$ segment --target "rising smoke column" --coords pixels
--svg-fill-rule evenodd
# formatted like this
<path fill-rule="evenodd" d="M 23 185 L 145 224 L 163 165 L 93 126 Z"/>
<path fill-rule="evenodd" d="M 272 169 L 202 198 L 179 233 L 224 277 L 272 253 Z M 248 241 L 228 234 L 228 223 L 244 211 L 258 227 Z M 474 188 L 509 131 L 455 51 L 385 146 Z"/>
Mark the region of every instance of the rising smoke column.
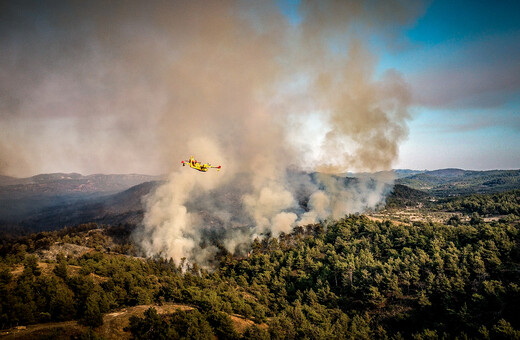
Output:
<path fill-rule="evenodd" d="M 408 87 L 396 72 L 389 71 L 376 80 L 374 73 L 377 60 L 363 43 L 363 36 L 353 33 L 360 25 L 374 31 L 409 19 L 412 13 L 398 3 L 365 7 L 356 1 L 303 2 L 301 8 L 302 22 L 295 26 L 289 25 L 272 4 L 263 3 L 255 8 L 243 8 L 240 4 L 229 2 L 185 9 L 197 17 L 186 30 L 194 35 L 186 37 L 171 70 L 171 100 L 162 119 L 168 136 L 172 125 L 187 134 L 182 137 L 190 142 L 192 134 L 205 136 L 207 143 L 193 143 L 187 148 L 175 138 L 162 138 L 171 145 L 168 149 L 176 160 L 194 151 L 201 159 L 222 160 L 223 169 L 220 174 L 203 174 L 173 171 L 169 182 L 147 199 L 143 233 L 143 245 L 149 254 L 159 254 L 179 260 L 183 255 L 201 262 L 201 231 L 217 217 L 226 232 L 220 241 L 233 253 L 237 245 L 261 234 L 289 232 L 295 224 L 313 223 L 329 217 L 338 218 L 347 213 L 359 212 L 377 205 L 381 200 L 390 178 L 361 179 L 349 185 L 340 178 L 323 173 L 340 173 L 349 170 L 388 170 L 397 156 L 399 142 L 406 137 L 409 99 Z M 322 135 L 319 156 L 311 160 L 311 168 L 321 172 L 313 178 L 304 175 L 297 181 L 291 181 L 289 168 L 310 167 L 301 162 L 310 146 L 294 143 L 289 136 L 298 125 L 290 122 L 303 120 L 317 112 L 323 124 L 330 128 Z M 239 203 L 213 205 L 190 201 L 189 193 L 203 191 L 210 197 L 220 187 L 225 192 L 240 192 Z M 302 209 L 295 194 L 295 183 L 310 190 L 307 209 Z M 209 145 L 218 145 L 219 153 L 205 152 Z M 241 223 L 250 227 L 249 232 L 236 227 Z M 205 256 L 211 255 L 211 249 L 204 248 Z M 232 182 L 241 176 L 240 186 Z M 346 50 L 335 51 L 331 44 Z"/>
<path fill-rule="evenodd" d="M 374 36 L 391 48 L 395 42 L 391 32 L 417 17 L 419 8 L 411 1 L 303 1 L 295 7 L 297 14 L 284 15 L 277 1 L 136 1 L 112 2 L 88 1 L 5 3 L 0 12 L 0 115 L 0 173 L 19 175 L 24 171 L 48 171 L 58 164 L 61 171 L 106 172 L 137 172 L 168 173 L 169 181 L 144 200 L 145 215 L 138 239 L 147 255 L 203 260 L 214 251 L 204 240 L 209 229 L 219 229 L 219 242 L 232 253 L 259 234 L 289 232 L 294 225 L 314 222 L 373 207 L 383 198 L 386 179 L 364 179 L 347 183 L 335 175 L 350 171 L 389 170 L 397 155 L 399 142 L 406 138 L 409 97 L 407 86 L 395 71 L 376 73 L 378 51 L 368 44 Z M 193 155 L 199 160 L 223 166 L 222 171 L 202 174 L 180 166 L 180 161 Z"/>

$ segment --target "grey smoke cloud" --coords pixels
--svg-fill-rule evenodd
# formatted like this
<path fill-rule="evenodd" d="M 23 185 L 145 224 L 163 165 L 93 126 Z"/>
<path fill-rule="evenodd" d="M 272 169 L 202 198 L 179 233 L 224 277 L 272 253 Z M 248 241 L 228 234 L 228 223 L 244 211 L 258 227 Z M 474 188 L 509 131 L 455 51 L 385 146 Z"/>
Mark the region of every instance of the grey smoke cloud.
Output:
<path fill-rule="evenodd" d="M 385 181 L 362 181 L 348 185 L 335 179 L 293 175 L 300 169 L 325 173 L 388 170 L 397 156 L 399 143 L 407 136 L 409 89 L 398 73 L 390 70 L 377 79 L 374 73 L 377 59 L 366 42 L 371 35 L 379 35 L 391 44 L 392 38 L 387 32 L 416 18 L 421 8 L 413 2 L 301 1 L 299 24 L 290 24 L 275 2 L 222 1 L 90 2 L 72 2 L 61 4 L 38 2 L 30 5 L 6 4 L 0 18 L 1 107 L 0 172 L 13 175 L 49 171 L 58 165 L 61 171 L 170 173 L 169 182 L 145 199 L 146 212 L 140 237 L 147 255 L 159 254 L 179 260 L 183 257 L 199 260 L 209 257 L 217 249 L 203 246 L 207 229 L 220 227 L 221 243 L 232 252 L 259 234 L 288 232 L 296 224 L 309 223 L 373 207 L 383 198 Z M 180 166 L 180 161 L 193 154 L 198 160 L 222 164 L 222 171 L 202 174 Z"/>

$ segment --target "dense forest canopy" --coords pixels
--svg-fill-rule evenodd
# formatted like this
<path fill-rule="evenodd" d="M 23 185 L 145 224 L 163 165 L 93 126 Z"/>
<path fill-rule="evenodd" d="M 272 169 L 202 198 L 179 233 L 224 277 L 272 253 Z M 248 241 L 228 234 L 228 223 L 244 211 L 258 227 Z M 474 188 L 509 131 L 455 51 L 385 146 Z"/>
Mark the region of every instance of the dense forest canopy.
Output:
<path fill-rule="evenodd" d="M 479 194 L 442 200 L 437 204 L 436 209 L 448 211 L 458 211 L 470 214 L 471 213 L 477 213 L 481 215 L 507 215 L 512 214 L 520 217 L 520 190 L 518 190 L 492 194 Z"/>
<path fill-rule="evenodd" d="M 179 263 L 159 258 L 147 259 L 123 255 L 137 252 L 128 237 L 128 226 L 102 227 L 93 224 L 52 232 L 36 234 L 3 242 L 0 252 L 2 257 L 0 275 L 0 328 L 6 328 L 33 323 L 76 319 L 91 327 L 98 327 L 103 321 L 103 314 L 127 306 L 176 302 L 192 306 L 191 310 L 160 316 L 151 308 L 143 318 L 132 317 L 128 330 L 137 338 L 148 332 L 155 338 L 175 337 L 202 329 L 221 338 L 387 338 L 434 338 L 438 337 L 513 338 L 520 336 L 520 286 L 519 223 L 473 221 L 455 226 L 435 223 L 398 224 L 389 221 L 377 222 L 362 216 L 349 216 L 341 220 L 295 228 L 292 233 L 254 240 L 249 257 L 238 258 L 222 250 L 216 269 L 208 270 L 186 261 Z M 57 253 L 54 258 L 44 251 L 60 244 L 73 244 L 90 247 L 83 255 Z M 235 313 L 256 323 L 243 333 L 236 333 L 229 318 Z"/>

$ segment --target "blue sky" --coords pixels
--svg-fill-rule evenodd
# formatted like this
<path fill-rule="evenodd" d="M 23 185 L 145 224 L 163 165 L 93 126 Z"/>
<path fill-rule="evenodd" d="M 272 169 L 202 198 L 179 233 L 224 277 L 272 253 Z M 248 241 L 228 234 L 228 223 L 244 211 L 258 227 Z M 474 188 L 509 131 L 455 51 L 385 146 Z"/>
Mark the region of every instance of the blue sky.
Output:
<path fill-rule="evenodd" d="M 415 100 L 413 108 L 414 117 L 409 123 L 409 138 L 401 147 L 401 155 L 396 167 L 407 168 L 430 168 L 457 167 L 471 169 L 520 168 L 520 1 L 433 1 L 426 9 L 425 13 L 411 26 L 402 29 L 400 39 L 405 42 L 401 49 L 388 50 L 381 54 L 379 69 L 394 68 L 400 71 L 411 85 Z"/>
<path fill-rule="evenodd" d="M 396 69 L 409 83 L 413 95 L 412 118 L 408 123 L 409 131 L 408 139 L 401 144 L 399 160 L 395 164 L 395 168 L 431 169 L 454 167 L 469 169 L 499 169 L 520 168 L 520 1 L 460 1 L 434 0 L 424 4 L 423 10 L 414 21 L 391 28 L 392 39 L 378 32 L 368 37 L 370 47 L 378 59 L 376 74 L 380 76 L 389 69 Z M 297 26 L 301 19 L 298 12 L 299 0 L 279 1 L 280 7 L 292 25 Z"/>

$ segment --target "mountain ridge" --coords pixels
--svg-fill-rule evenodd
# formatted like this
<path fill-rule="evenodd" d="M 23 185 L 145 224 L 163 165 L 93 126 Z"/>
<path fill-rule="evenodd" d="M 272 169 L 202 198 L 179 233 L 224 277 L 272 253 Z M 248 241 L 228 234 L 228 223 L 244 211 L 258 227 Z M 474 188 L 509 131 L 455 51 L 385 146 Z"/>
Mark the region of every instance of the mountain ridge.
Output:
<path fill-rule="evenodd" d="M 492 193 L 511 190 L 520 188 L 520 170 L 495 170 L 479 171 L 448 168 L 429 171 L 397 179 L 395 184 L 402 184 L 417 190 L 422 190 L 439 197 L 465 195 L 479 193 Z"/>
<path fill-rule="evenodd" d="M 151 192 L 165 180 L 165 176 L 154 176 L 134 174 L 121 175 L 113 174 L 97 174 L 85 176 L 75 173 L 55 173 L 53 174 L 42 174 L 23 179 L 16 179 L 6 176 L 0 177 L 0 227 L 19 225 L 34 230 L 49 230 L 79 223 L 94 222 L 114 224 L 123 223 L 140 223 L 144 212 L 142 198 Z M 458 196 L 479 193 L 494 193 L 520 188 L 520 170 L 501 170 L 479 171 L 449 168 L 430 171 L 410 170 L 396 170 L 393 194 L 389 196 L 391 204 L 413 206 L 416 201 L 425 201 L 430 197 L 439 197 Z M 349 176 L 332 175 L 338 183 L 348 186 L 362 178 L 370 178 L 367 173 Z M 296 182 L 295 193 L 301 206 L 305 208 L 308 198 L 312 193 L 305 187 L 298 187 Z M 317 177 L 318 173 L 300 173 L 289 177 L 290 182 L 299 176 Z M 227 197 L 225 187 L 220 197 Z M 232 197 L 236 200 L 239 205 L 240 197 Z"/>

